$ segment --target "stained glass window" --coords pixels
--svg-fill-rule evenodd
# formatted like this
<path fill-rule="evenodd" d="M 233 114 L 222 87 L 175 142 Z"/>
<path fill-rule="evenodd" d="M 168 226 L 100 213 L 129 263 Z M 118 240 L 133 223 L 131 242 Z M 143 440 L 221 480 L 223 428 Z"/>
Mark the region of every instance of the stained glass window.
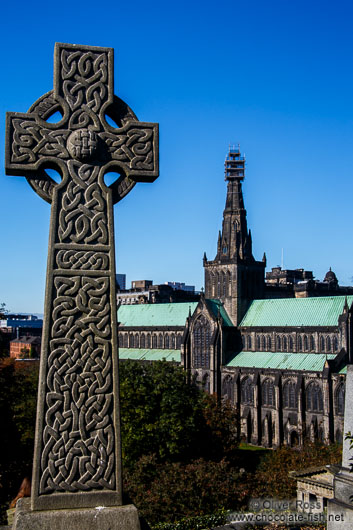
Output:
<path fill-rule="evenodd" d="M 194 344 L 194 367 L 197 368 L 198 367 L 209 368 L 210 360 L 210 345 L 211 335 L 210 326 L 208 321 L 205 317 L 201 316 L 197 321 L 195 325 L 193 334 Z"/>
<path fill-rule="evenodd" d="M 285 408 L 296 408 L 295 384 L 293 381 L 288 381 L 284 384 L 283 389 L 283 403 Z"/>

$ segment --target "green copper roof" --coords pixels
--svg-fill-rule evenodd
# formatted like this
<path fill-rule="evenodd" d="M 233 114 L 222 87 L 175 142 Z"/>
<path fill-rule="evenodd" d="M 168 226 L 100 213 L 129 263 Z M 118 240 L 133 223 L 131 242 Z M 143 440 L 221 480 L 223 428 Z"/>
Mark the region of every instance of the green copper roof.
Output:
<path fill-rule="evenodd" d="M 207 306 L 208 306 L 213 315 L 214 315 L 217 319 L 219 312 L 223 320 L 225 326 L 233 326 L 233 325 L 223 305 L 219 300 L 213 299 L 206 299 Z"/>
<path fill-rule="evenodd" d="M 350 308 L 353 301 L 353 295 L 347 297 L 343 296 L 320 297 L 310 298 L 296 298 L 276 299 L 254 300 L 251 304 L 240 325 L 240 326 L 257 327 L 275 327 L 324 326 L 337 326 L 339 317 L 343 311 L 346 297 Z"/>
<path fill-rule="evenodd" d="M 151 326 L 155 327 L 166 326 L 180 326 L 184 327 L 190 310 L 192 315 L 198 303 L 199 302 L 189 302 L 185 303 L 173 303 L 151 304 L 121 305 L 118 310 L 118 322 L 120 322 L 122 326 L 129 327 Z"/>
<path fill-rule="evenodd" d="M 174 361 L 180 363 L 180 350 L 158 349 L 139 349 L 119 348 L 119 359 L 123 360 L 127 359 L 136 360 L 155 361 L 164 359 L 168 361 Z"/>
<path fill-rule="evenodd" d="M 347 372 L 347 365 L 344 366 L 344 368 L 343 366 L 339 372 L 339 374 L 345 374 L 346 376 Z"/>
<path fill-rule="evenodd" d="M 247 367 L 276 369 L 287 370 L 320 371 L 323 369 L 326 359 L 330 360 L 335 358 L 337 354 L 293 353 L 271 352 L 258 352 L 242 351 L 226 364 L 230 367 Z"/>

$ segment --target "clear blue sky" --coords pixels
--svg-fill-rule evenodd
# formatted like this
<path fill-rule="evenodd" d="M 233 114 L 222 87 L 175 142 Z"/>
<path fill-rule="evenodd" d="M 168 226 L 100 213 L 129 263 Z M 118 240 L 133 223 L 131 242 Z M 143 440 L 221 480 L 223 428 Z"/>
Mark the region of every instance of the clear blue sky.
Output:
<path fill-rule="evenodd" d="M 280 264 L 283 247 L 285 268 L 307 267 L 320 280 L 331 265 L 341 284 L 352 284 L 353 267 L 352 223 L 353 197 L 352 103 L 353 99 L 353 1 L 299 0 L 188 1 L 114 2 L 71 1 L 30 3 L 21 1 L 3 4 L 1 26 L 2 58 L 0 142 L 4 145 L 5 110 L 25 112 L 36 99 L 52 87 L 54 41 L 115 47 L 115 93 L 129 104 L 140 120 L 160 122 L 160 178 L 153 184 L 139 184 L 115 209 L 117 271 L 126 273 L 128 282 L 134 279 L 151 279 L 155 282 L 182 281 L 200 288 L 203 284 L 202 256 L 205 250 L 210 260 L 215 256 L 218 230 L 221 226 L 226 187 L 223 176 L 223 164 L 229 143 L 239 143 L 248 160 L 244 190 L 249 226 L 252 230 L 255 258 L 260 259 L 266 250 L 269 268 Z M 50 206 L 39 198 L 22 177 L 8 177 L 1 170 L 1 251 L 0 298 L 11 311 L 42 312 L 43 305 Z M 1 148 L 1 168 L 5 164 Z"/>

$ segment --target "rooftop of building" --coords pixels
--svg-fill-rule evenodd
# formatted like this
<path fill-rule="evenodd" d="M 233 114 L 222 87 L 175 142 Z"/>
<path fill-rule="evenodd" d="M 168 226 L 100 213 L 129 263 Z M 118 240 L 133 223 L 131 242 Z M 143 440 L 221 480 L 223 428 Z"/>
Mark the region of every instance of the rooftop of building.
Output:
<path fill-rule="evenodd" d="M 175 362 L 180 363 L 180 350 L 160 349 L 149 349 L 119 348 L 119 360 L 125 360 L 129 359 L 131 360 L 148 361 L 152 361 L 165 360 L 169 362 Z"/>
<path fill-rule="evenodd" d="M 177 326 L 184 327 L 189 313 L 193 314 L 197 306 L 198 302 L 184 302 L 180 303 L 145 304 L 129 305 L 123 305 L 118 308 L 118 321 L 121 326 L 128 327 L 160 327 Z"/>
<path fill-rule="evenodd" d="M 337 296 L 302 298 L 287 298 L 256 300 L 252 301 L 247 312 L 241 322 L 239 327 L 304 327 L 331 326 L 336 327 L 340 316 L 343 312 L 346 300 L 350 308 L 353 302 L 353 295 L 346 296 Z"/>
<path fill-rule="evenodd" d="M 242 351 L 231 359 L 226 365 L 228 367 L 239 367 L 248 368 L 269 369 L 290 370 L 305 371 L 322 371 L 326 360 L 332 360 L 336 358 L 337 354 L 298 353 L 294 353 L 253 351 Z"/>

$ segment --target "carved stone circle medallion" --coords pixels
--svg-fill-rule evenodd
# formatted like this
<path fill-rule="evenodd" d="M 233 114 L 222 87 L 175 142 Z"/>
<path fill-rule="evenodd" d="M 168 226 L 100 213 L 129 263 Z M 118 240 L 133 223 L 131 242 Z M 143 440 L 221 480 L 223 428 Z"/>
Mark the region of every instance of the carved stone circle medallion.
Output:
<path fill-rule="evenodd" d="M 67 149 L 72 157 L 80 161 L 85 162 L 95 157 L 97 153 L 98 139 L 97 135 L 95 132 L 88 129 L 80 129 L 72 132 L 68 138 L 67 143 Z"/>

